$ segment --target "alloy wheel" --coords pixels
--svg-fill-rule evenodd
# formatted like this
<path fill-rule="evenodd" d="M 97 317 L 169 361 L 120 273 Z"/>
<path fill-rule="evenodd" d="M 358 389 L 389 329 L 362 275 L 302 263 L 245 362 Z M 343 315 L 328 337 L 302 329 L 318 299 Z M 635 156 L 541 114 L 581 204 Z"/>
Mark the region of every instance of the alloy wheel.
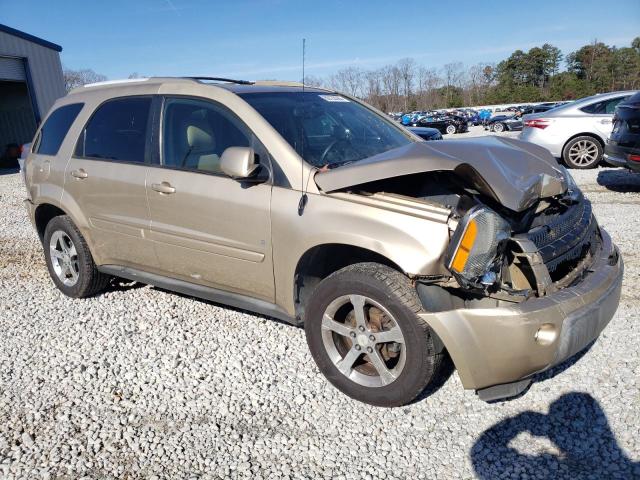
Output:
<path fill-rule="evenodd" d="M 406 362 L 406 346 L 403 334 L 398 324 L 390 313 L 379 303 L 365 296 L 352 294 L 339 297 L 330 303 L 324 313 L 322 321 L 322 337 L 324 348 L 336 368 L 344 375 L 354 382 L 367 387 L 382 387 L 390 384 L 401 374 Z"/>
<path fill-rule="evenodd" d="M 50 257 L 54 272 L 58 278 L 65 286 L 72 287 L 79 281 L 79 271 L 78 256 L 76 248 L 68 234 L 61 230 L 56 230 L 51 236 L 49 244 Z"/>
<path fill-rule="evenodd" d="M 599 153 L 598 148 L 594 141 L 588 140 L 580 140 L 571 146 L 568 153 L 570 163 L 577 166 L 586 167 L 596 162 L 597 162 Z"/>

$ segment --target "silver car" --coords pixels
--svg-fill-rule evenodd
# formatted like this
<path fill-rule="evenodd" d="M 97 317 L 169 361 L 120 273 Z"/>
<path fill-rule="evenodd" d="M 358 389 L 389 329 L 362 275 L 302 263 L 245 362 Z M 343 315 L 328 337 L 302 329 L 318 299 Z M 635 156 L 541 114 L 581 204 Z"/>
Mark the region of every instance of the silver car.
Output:
<path fill-rule="evenodd" d="M 617 104 L 635 93 L 634 91 L 621 91 L 604 94 L 600 94 L 584 98 L 548 111 L 524 116 L 524 127 L 519 139 L 542 146 L 549 150 L 554 157 L 561 158 L 569 168 L 586 169 L 595 167 L 602 159 L 605 142 L 612 130 L 612 118 Z"/>

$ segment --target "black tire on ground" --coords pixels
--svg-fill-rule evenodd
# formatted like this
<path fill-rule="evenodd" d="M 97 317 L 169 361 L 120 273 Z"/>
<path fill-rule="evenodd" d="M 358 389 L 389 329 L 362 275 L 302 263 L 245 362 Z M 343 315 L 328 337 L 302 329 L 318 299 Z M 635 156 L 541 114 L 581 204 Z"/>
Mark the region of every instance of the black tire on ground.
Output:
<path fill-rule="evenodd" d="M 447 134 L 453 134 L 457 133 L 457 128 L 455 125 L 451 124 L 449 126 L 448 124 L 445 130 Z"/>
<path fill-rule="evenodd" d="M 601 162 L 603 155 L 603 148 L 599 140 L 591 136 L 580 136 L 570 140 L 563 149 L 562 158 L 567 167 L 578 169 L 587 169 L 594 168 Z M 580 152 L 584 152 L 585 156 L 581 157 Z"/>
<path fill-rule="evenodd" d="M 344 268 L 334 273 L 322 281 L 314 291 L 306 308 L 305 331 L 308 344 L 312 355 L 320 370 L 331 383 L 345 394 L 357 400 L 377 406 L 392 407 L 406 404 L 414 400 L 437 375 L 445 352 L 436 353 L 434 346 L 434 337 L 430 327 L 416 314 L 424 310 L 415 289 L 405 275 L 387 266 L 375 263 L 359 263 Z M 363 385 L 354 381 L 341 372 L 331 358 L 324 343 L 322 322 L 327 307 L 335 300 L 346 295 L 360 295 L 376 301 L 386 309 L 402 332 L 404 338 L 405 360 L 404 366 L 396 378 L 388 384 L 373 387 Z M 362 362 L 368 357 L 361 357 Z"/>
<path fill-rule="evenodd" d="M 47 266 L 50 275 L 56 287 L 66 295 L 75 298 L 83 298 L 92 296 L 102 291 L 108 283 L 111 277 L 98 271 L 88 246 L 84 238 L 69 216 L 63 215 L 53 218 L 47 225 L 45 229 L 43 241 L 44 252 Z M 60 231 L 64 232 L 72 241 L 77 253 L 77 268 L 78 280 L 74 285 L 70 286 L 64 284 L 55 272 L 51 256 L 50 242 L 53 234 Z"/>
<path fill-rule="evenodd" d="M 499 133 L 504 131 L 505 130 L 505 126 L 503 123 L 499 122 L 498 122 L 493 125 L 493 131 Z"/>

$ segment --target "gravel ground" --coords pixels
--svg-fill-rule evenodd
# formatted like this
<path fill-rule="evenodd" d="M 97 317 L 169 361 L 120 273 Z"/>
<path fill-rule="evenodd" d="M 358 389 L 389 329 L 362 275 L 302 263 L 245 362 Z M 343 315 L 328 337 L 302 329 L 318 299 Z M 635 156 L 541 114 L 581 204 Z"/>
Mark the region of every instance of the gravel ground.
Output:
<path fill-rule="evenodd" d="M 626 272 L 620 308 L 605 332 L 583 356 L 540 376 L 526 395 L 508 402 L 486 404 L 464 389 L 454 372 L 438 390 L 405 408 L 381 409 L 355 402 L 336 391 L 318 372 L 307 349 L 302 330 L 266 318 L 136 284 L 123 284 L 96 298 L 71 301 L 56 290 L 48 277 L 40 245 L 22 207 L 23 189 L 19 175 L 0 175 L 0 475 L 9 478 L 426 478 L 640 478 L 640 375 L 638 318 L 640 298 L 635 285 L 640 273 L 637 243 L 640 233 L 640 177 L 613 168 L 574 173 L 577 181 L 592 201 L 600 223 L 608 229 L 624 254 Z"/>

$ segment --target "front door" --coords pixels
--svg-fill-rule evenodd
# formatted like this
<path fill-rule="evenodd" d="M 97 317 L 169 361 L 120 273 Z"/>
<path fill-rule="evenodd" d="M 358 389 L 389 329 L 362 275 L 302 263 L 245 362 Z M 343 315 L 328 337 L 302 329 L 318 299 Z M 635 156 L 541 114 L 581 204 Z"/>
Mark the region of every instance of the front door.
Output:
<path fill-rule="evenodd" d="M 148 167 L 145 161 L 150 128 L 150 114 L 151 96 L 141 97 L 127 97 L 111 100 L 101 105 L 92 116 L 81 133 L 73 155 L 66 167 L 64 194 L 70 196 L 70 201 L 77 205 L 89 224 L 89 229 L 85 234 L 90 237 L 98 261 L 103 264 L 112 264 L 144 268 L 153 267 L 157 262 L 152 243 L 147 237 L 150 221 L 145 183 Z"/>
<path fill-rule="evenodd" d="M 232 146 L 253 146 L 261 162 L 269 161 L 266 152 L 248 128 L 231 112 L 221 105 L 207 100 L 183 98 L 167 98 L 164 102 L 161 126 L 161 166 L 150 168 L 147 177 L 147 188 L 151 218 L 150 237 L 154 242 L 160 265 L 166 274 L 179 279 L 256 297 L 272 302 L 274 298 L 274 284 L 272 260 L 270 211 L 271 183 L 247 184 L 225 177 L 220 168 L 220 157 L 225 149 Z M 268 181 L 268 168 L 264 168 L 263 173 Z"/>

